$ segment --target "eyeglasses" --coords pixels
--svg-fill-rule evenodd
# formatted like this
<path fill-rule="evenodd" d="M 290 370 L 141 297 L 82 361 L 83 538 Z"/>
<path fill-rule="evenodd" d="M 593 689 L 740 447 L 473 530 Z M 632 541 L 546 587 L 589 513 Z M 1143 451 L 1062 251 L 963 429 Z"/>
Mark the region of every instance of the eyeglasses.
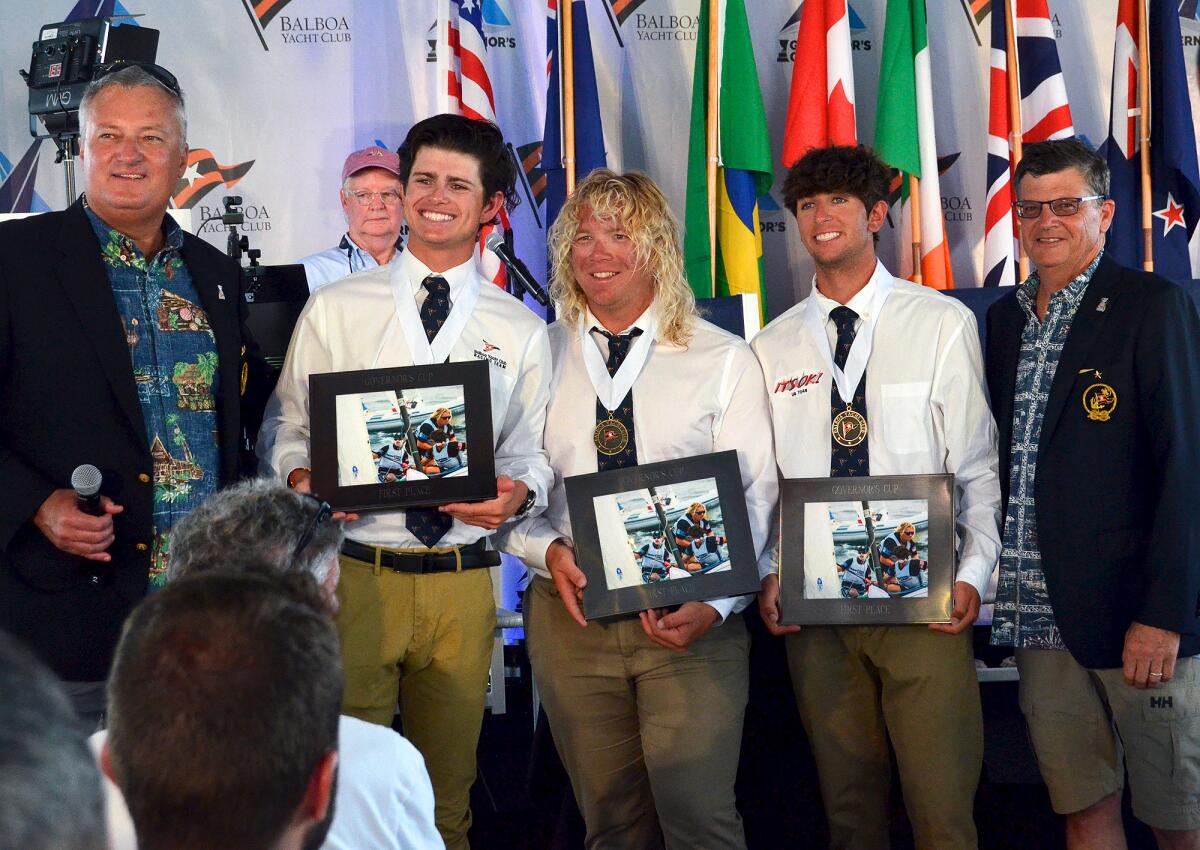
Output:
<path fill-rule="evenodd" d="M 1040 217 L 1043 206 L 1048 205 L 1055 215 L 1064 217 L 1076 215 L 1079 211 L 1081 204 L 1086 201 L 1101 200 L 1107 199 L 1107 195 L 1098 194 L 1084 197 L 1068 197 L 1058 198 L 1046 201 L 1016 201 L 1011 205 L 1019 218 L 1028 219 L 1035 219 Z"/>
<path fill-rule="evenodd" d="M 182 92 L 176 77 L 163 67 L 153 63 L 127 60 L 120 60 L 101 66 L 93 78 L 93 83 L 105 77 L 131 67 L 137 67 L 152 77 L 178 98 L 182 98 Z"/>
<path fill-rule="evenodd" d="M 332 517 L 333 511 L 328 503 L 308 493 L 303 493 L 302 495 L 316 504 L 317 508 L 311 521 L 292 552 L 292 561 L 298 560 L 301 553 L 312 540 L 321 524 L 327 521 Z"/>
<path fill-rule="evenodd" d="M 385 206 L 393 206 L 399 203 L 400 199 L 399 192 L 392 190 L 386 190 L 379 192 L 363 191 L 351 191 L 347 190 L 346 194 L 354 198 L 360 206 L 368 207 L 377 199 Z"/>

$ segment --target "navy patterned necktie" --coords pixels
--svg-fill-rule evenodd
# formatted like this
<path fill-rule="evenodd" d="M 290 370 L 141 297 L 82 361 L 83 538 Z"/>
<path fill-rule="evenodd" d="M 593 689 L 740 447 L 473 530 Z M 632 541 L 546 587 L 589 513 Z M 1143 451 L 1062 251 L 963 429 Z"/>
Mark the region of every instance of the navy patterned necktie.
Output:
<path fill-rule="evenodd" d="M 430 344 L 448 317 L 450 307 L 449 284 L 442 276 L 430 275 L 421 283 L 428 293 L 420 310 L 420 318 Z M 406 527 L 421 543 L 428 547 L 434 547 L 450 529 L 453 523 L 453 518 L 433 508 L 411 508 L 406 511 Z"/>
<path fill-rule="evenodd" d="M 867 439 L 863 438 L 856 446 L 846 446 L 834 439 L 831 432 L 832 447 L 830 477 L 870 476 Z M 856 334 L 855 325 L 859 315 L 848 307 L 838 306 L 831 311 L 830 316 L 836 324 L 837 336 L 834 358 L 835 365 L 840 369 L 844 368 Z M 865 399 L 865 371 L 854 392 L 851 407 L 865 419 L 867 415 Z M 835 418 L 846 410 L 846 406 L 835 384 L 831 389 L 831 430 Z"/>
<path fill-rule="evenodd" d="M 634 435 L 632 388 L 614 411 L 608 411 L 600 401 L 596 401 L 596 417 L 598 425 L 611 417 L 623 425 L 627 433 L 627 444 L 619 451 L 613 454 L 597 451 L 598 470 L 603 471 L 633 466 L 637 466 L 637 460 Z M 642 329 L 634 328 L 625 335 L 613 334 L 595 326 L 593 329 L 608 339 L 608 355 L 606 365 L 610 376 L 614 376 L 624 361 L 634 339 L 642 333 Z"/>
<path fill-rule="evenodd" d="M 422 285 L 428 293 L 421 307 L 419 315 L 429 342 L 431 343 L 447 319 L 450 309 L 450 288 L 448 283 L 443 277 L 436 275 L 430 275 L 423 280 Z"/>

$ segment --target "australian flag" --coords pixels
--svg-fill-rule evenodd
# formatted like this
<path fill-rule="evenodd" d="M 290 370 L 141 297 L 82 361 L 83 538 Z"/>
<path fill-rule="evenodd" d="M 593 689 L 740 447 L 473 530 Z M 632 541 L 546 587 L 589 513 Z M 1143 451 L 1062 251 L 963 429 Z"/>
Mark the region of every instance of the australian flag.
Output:
<path fill-rule="evenodd" d="M 1200 174 L 1182 45 L 1178 0 L 1149 0 L 1149 24 L 1148 31 L 1151 105 L 1150 162 L 1154 272 L 1181 282 L 1200 276 L 1190 246 L 1200 215 Z M 1110 133 L 1102 149 L 1111 171 L 1111 196 L 1116 202 L 1116 213 L 1106 241 L 1106 251 L 1121 264 L 1141 268 L 1144 258 L 1141 214 L 1140 147 L 1137 107 L 1138 76 L 1136 0 L 1119 0 L 1116 32 Z"/>
<path fill-rule="evenodd" d="M 575 172 L 578 183 L 592 170 L 607 165 L 595 70 L 585 2 L 581 0 L 561 0 L 573 3 Z M 546 120 L 544 131 L 541 166 L 546 177 L 546 229 L 553 223 L 566 198 L 566 176 L 563 158 L 560 88 L 558 0 L 548 0 L 547 35 L 547 66 L 548 82 Z"/>

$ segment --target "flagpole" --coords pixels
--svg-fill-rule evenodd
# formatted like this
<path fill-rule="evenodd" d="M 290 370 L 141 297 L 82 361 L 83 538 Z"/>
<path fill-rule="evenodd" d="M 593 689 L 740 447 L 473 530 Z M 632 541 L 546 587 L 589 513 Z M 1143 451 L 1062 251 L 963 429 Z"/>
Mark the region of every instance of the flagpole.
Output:
<path fill-rule="evenodd" d="M 1138 0 L 1138 55 L 1139 59 L 1138 82 L 1138 100 L 1140 112 L 1139 130 L 1140 142 L 1140 170 L 1143 246 L 1143 270 L 1154 271 L 1153 247 L 1152 192 L 1150 169 L 1150 116 L 1151 106 L 1149 92 L 1148 18 L 1145 0 Z"/>
<path fill-rule="evenodd" d="M 570 196 L 574 192 L 576 183 L 575 160 L 574 72 L 573 41 L 573 17 L 572 0 L 560 0 L 561 42 L 561 57 L 563 104 L 563 143 L 566 184 L 566 195 Z"/>
<path fill-rule="evenodd" d="M 717 227 L 717 195 L 719 124 L 719 57 L 721 0 L 713 0 L 710 4 L 707 36 L 708 40 L 706 151 L 707 202 L 709 241 L 710 289 L 712 297 L 716 297 Z"/>
<path fill-rule="evenodd" d="M 1014 27 L 1015 23 L 1012 6 L 1012 0 L 1004 0 L 1006 31 L 1006 51 L 1008 99 L 1012 157 L 1010 169 L 1010 185 L 1014 198 L 1016 194 L 1016 186 L 1011 179 L 1013 173 L 1022 156 L 1023 146 L 1023 135 L 1020 105 L 1019 70 L 1015 40 Z M 1024 281 L 1029 276 L 1028 259 L 1023 246 L 1017 241 L 1019 280 Z"/>
<path fill-rule="evenodd" d="M 913 283 L 923 284 L 922 267 L 921 220 L 919 189 L 919 181 L 917 177 L 909 175 L 909 184 L 911 211 L 913 266 Z"/>

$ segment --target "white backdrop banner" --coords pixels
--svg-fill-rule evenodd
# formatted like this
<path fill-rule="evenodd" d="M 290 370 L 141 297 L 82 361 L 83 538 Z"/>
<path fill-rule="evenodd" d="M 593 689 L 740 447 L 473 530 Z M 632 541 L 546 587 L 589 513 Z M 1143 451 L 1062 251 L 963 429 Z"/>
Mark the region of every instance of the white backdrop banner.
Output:
<path fill-rule="evenodd" d="M 337 198 L 339 169 L 347 152 L 376 142 L 395 149 L 411 123 L 436 111 L 436 0 L 209 0 L 205 2 L 85 0 L 3 0 L 0 69 L 0 178 L 32 183 L 33 192 L 18 212 L 63 208 L 67 201 L 61 166 L 54 164 L 54 144 L 29 137 L 26 114 L 27 89 L 14 69 L 26 67 L 41 24 L 98 14 L 137 13 L 136 24 L 160 30 L 159 62 L 177 74 L 188 97 L 192 165 L 174 201 L 192 210 L 196 223 L 220 213 L 222 196 L 237 193 L 245 199 L 245 232 L 267 263 L 284 263 L 337 243 L 344 226 Z M 662 184 L 676 211 L 682 215 L 692 66 L 697 34 L 698 0 L 587 0 L 610 167 L 645 170 Z M 979 286 L 981 279 L 985 185 L 988 18 L 976 19 L 967 0 L 928 0 L 939 157 L 942 165 L 942 202 L 957 286 Z M 544 0 L 474 0 L 481 4 L 499 123 L 526 168 L 522 204 L 513 219 L 519 255 L 544 279 L 545 254 L 538 161 L 546 106 L 546 5 Z M 1116 0 L 1049 0 L 1076 129 L 1096 145 L 1105 138 Z M 796 0 L 756 0 L 746 3 L 774 150 L 779 157 L 801 4 Z M 782 167 L 777 165 L 777 184 L 761 204 L 770 316 L 778 315 L 806 292 L 811 271 L 780 197 Z M 850 10 L 860 141 L 872 140 L 886 0 L 854 0 Z M 1194 72 L 1200 24 L 1184 19 L 1187 61 Z M 892 266 L 900 240 L 885 231 L 880 254 Z M 214 221 L 198 226 L 204 236 L 222 247 L 226 236 Z"/>

